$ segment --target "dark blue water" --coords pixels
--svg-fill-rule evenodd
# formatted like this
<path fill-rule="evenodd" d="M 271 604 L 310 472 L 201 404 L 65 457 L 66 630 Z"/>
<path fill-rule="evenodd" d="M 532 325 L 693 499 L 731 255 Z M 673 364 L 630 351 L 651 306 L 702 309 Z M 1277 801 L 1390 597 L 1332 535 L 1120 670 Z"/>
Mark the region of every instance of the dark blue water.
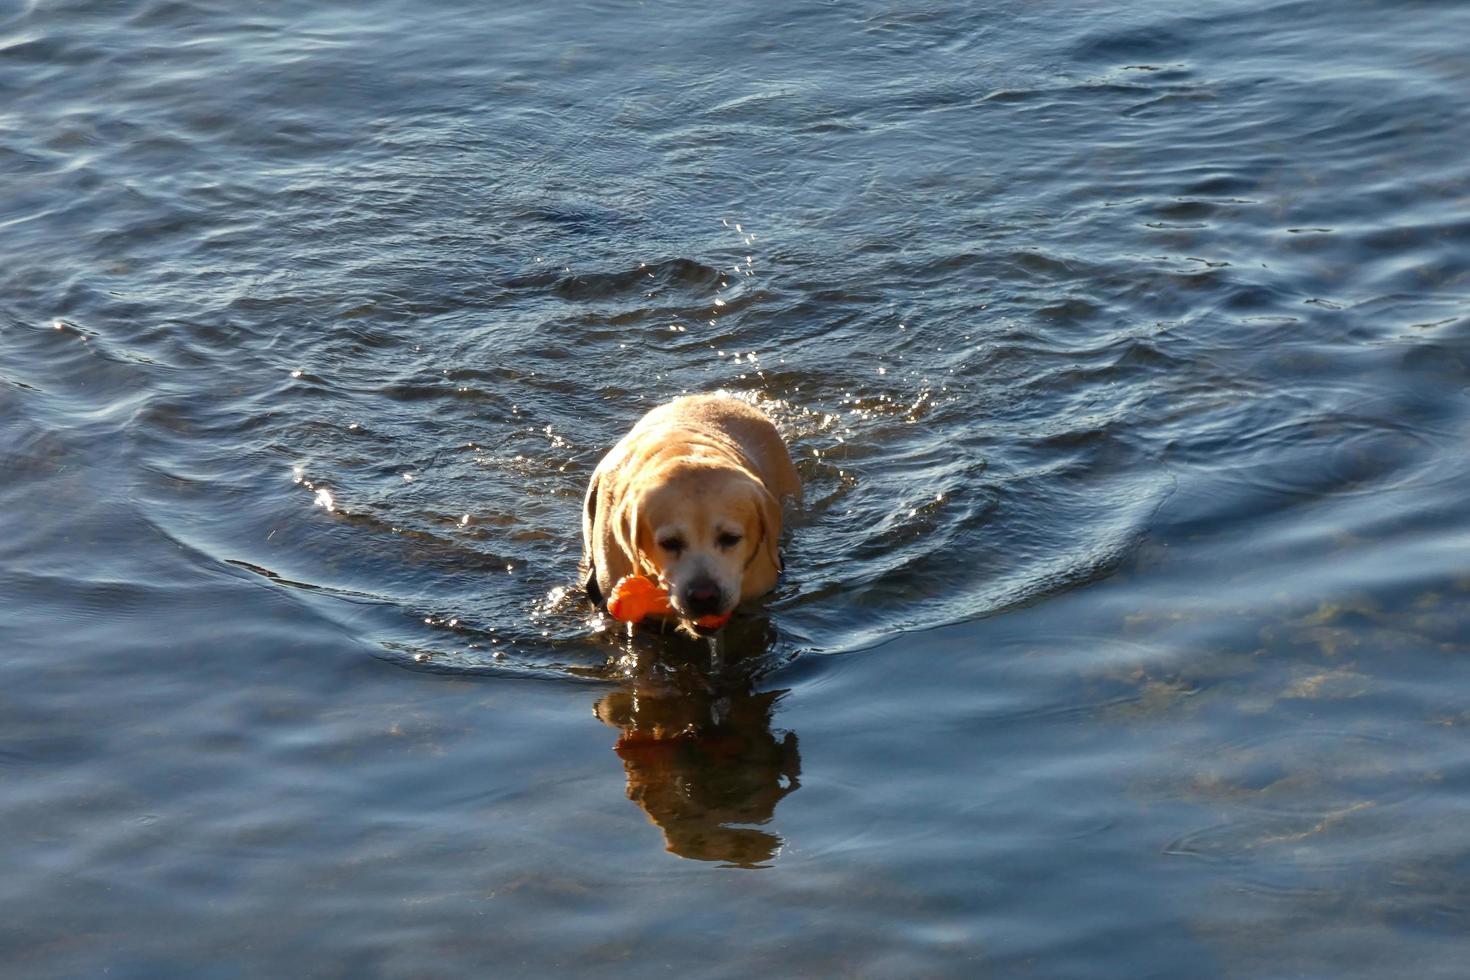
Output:
<path fill-rule="evenodd" d="M 1470 955 L 1470 221 L 1470 6 L 1461 3 L 787 4 L 222 3 L 211 0 L 0 0 L 0 958 L 7 976 L 593 976 L 1464 977 Z M 612 630 L 576 593 L 580 494 L 599 456 L 648 407 L 681 392 L 724 389 L 763 406 L 784 430 L 806 483 L 778 593 L 731 624 L 717 648 Z"/>

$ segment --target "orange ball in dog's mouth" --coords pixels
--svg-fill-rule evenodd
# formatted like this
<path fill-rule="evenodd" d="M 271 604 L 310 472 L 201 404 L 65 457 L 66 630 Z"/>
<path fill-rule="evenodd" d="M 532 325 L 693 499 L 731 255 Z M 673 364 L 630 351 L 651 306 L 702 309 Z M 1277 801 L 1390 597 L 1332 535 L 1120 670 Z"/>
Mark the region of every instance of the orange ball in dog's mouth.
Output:
<path fill-rule="evenodd" d="M 615 619 L 623 622 L 636 623 L 651 615 L 671 615 L 673 610 L 667 593 L 648 577 L 641 575 L 630 575 L 622 578 L 615 585 L 607 602 L 608 613 Z M 730 613 L 706 616 L 694 620 L 695 625 L 710 631 L 720 629 L 730 618 Z"/>

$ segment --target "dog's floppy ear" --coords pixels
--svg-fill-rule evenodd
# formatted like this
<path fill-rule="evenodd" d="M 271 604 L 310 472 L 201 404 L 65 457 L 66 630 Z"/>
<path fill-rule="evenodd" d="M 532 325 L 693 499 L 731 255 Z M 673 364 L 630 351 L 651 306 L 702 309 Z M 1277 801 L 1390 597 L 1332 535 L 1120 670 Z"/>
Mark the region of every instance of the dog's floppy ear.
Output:
<path fill-rule="evenodd" d="M 595 539 L 598 497 L 600 492 L 601 474 L 600 470 L 595 472 L 591 480 L 584 500 L 583 523 L 583 563 L 586 567 L 584 588 L 589 598 L 594 604 L 600 605 L 604 602 L 597 580 L 597 570 L 594 556 L 593 543 Z"/>
<path fill-rule="evenodd" d="M 627 557 L 635 573 L 642 573 L 652 568 L 638 542 L 639 530 L 639 496 L 631 492 L 624 495 L 613 521 L 613 535 L 618 546 Z"/>
<path fill-rule="evenodd" d="M 779 550 L 779 539 L 781 531 L 781 511 L 779 501 L 763 486 L 756 484 L 755 495 L 757 513 L 760 524 L 761 538 L 751 560 L 762 560 L 769 563 L 774 573 L 780 574 L 782 568 Z"/>
<path fill-rule="evenodd" d="M 583 524 L 584 528 L 584 542 L 591 542 L 591 529 L 595 523 L 602 476 L 601 469 L 595 471 L 590 481 L 584 500 Z"/>

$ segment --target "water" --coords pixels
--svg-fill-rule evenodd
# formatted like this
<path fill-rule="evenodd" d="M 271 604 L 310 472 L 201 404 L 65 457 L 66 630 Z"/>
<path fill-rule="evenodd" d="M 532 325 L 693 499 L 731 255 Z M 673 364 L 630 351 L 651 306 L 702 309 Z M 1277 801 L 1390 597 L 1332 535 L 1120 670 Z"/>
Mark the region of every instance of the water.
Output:
<path fill-rule="evenodd" d="M 1470 7 L 1454 3 L 1061 4 L 539 5 L 34 1 L 0 6 L 0 841 L 0 947 L 9 975 L 634 976 L 1461 977 L 1470 948 L 1470 779 L 1464 749 L 1470 676 L 1470 399 Z M 756 401 L 780 423 L 808 485 L 778 594 L 731 625 L 721 649 L 613 631 L 575 593 L 580 493 L 598 457 L 647 407 L 682 392 L 723 389 Z"/>

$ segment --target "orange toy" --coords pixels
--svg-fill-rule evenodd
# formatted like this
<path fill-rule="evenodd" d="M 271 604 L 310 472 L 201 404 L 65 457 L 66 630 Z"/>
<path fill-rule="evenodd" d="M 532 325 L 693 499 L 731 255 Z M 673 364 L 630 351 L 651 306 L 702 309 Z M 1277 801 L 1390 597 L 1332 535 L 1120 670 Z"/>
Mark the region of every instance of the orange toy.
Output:
<path fill-rule="evenodd" d="M 608 613 L 616 620 L 635 624 L 650 615 L 668 616 L 673 612 L 667 593 L 661 589 L 650 579 L 642 575 L 628 575 L 617 581 L 607 602 Z M 719 629 L 730 619 L 729 614 L 699 617 L 695 624 L 707 629 Z"/>
<path fill-rule="evenodd" d="M 695 620 L 696 625 L 706 629 L 715 630 L 723 627 L 732 615 L 728 613 L 721 615 L 712 615 L 701 617 Z"/>
<path fill-rule="evenodd" d="M 648 577 L 641 575 L 628 575 L 617 581 L 607 602 L 608 612 L 613 618 L 624 622 L 637 623 L 651 614 L 669 615 L 672 611 L 667 594 Z"/>

